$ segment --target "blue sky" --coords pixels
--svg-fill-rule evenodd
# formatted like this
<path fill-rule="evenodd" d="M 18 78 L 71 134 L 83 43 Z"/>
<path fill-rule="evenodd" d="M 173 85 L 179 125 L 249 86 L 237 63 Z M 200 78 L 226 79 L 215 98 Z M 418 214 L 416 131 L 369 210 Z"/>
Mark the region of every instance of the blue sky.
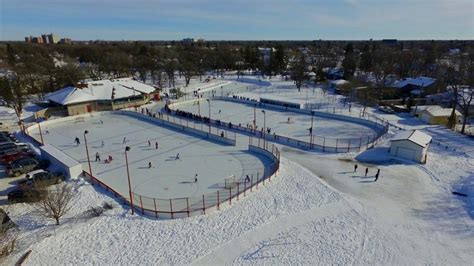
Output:
<path fill-rule="evenodd" d="M 134 1 L 112 0 L 0 0 L 0 40 L 22 40 L 24 36 L 35 35 L 51 32 L 77 40 L 176 40 L 188 37 L 200 37 L 211 40 L 303 40 L 326 39 L 334 40 L 395 38 L 400 39 L 474 39 L 474 0 L 304 0 L 242 0 L 238 1 L 230 0 L 138 0 Z"/>

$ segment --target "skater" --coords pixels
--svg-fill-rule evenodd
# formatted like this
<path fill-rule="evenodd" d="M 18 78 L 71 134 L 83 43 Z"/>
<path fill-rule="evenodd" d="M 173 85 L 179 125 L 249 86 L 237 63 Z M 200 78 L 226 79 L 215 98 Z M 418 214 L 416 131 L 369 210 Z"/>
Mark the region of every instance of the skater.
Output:
<path fill-rule="evenodd" d="M 249 175 L 246 175 L 245 182 L 250 182 L 250 179 Z"/>
<path fill-rule="evenodd" d="M 152 168 L 152 163 L 150 162 L 152 161 L 148 162 L 148 168 Z"/>
<path fill-rule="evenodd" d="M 376 172 L 378 173 L 376 173 L 374 182 L 376 182 L 378 180 L 379 176 L 379 171 Z"/>
<path fill-rule="evenodd" d="M 180 155 L 178 152 L 175 158 L 175 160 L 179 160 L 180 159 L 179 155 Z"/>
<path fill-rule="evenodd" d="M 98 152 L 97 151 L 95 155 L 95 159 L 96 163 L 98 160 L 100 162 L 101 161 L 100 156 Z"/>
<path fill-rule="evenodd" d="M 103 124 L 104 123 L 103 120 L 100 120 L 100 124 Z"/>
<path fill-rule="evenodd" d="M 45 132 L 47 134 L 49 134 L 49 129 L 50 128 L 46 127 Z"/>
<path fill-rule="evenodd" d="M 221 114 L 221 109 L 219 109 L 218 113 Z"/>
<path fill-rule="evenodd" d="M 198 179 L 198 175 L 196 172 L 194 179 L 194 183 L 197 183 Z"/>
<path fill-rule="evenodd" d="M 356 163 L 354 166 L 354 173 L 355 173 L 358 167 L 358 165 Z"/>
<path fill-rule="evenodd" d="M 125 144 L 127 140 L 126 141 L 126 137 L 124 137 L 123 140 L 123 144 Z"/>
<path fill-rule="evenodd" d="M 101 148 L 104 148 L 105 144 L 103 140 L 101 142 Z"/>
<path fill-rule="evenodd" d="M 158 142 L 155 142 L 155 149 L 158 150 L 158 146 L 159 148 L 158 143 Z"/>
<path fill-rule="evenodd" d="M 108 159 L 110 163 L 113 159 L 111 155 L 109 155 L 108 158 Z"/>
<path fill-rule="evenodd" d="M 148 147 L 151 147 L 151 142 L 152 141 L 148 140 Z"/>
<path fill-rule="evenodd" d="M 76 144 L 76 146 L 80 145 L 80 141 L 78 137 L 76 137 L 74 141 Z"/>
<path fill-rule="evenodd" d="M 369 171 L 368 166 L 365 171 L 365 177 L 367 177 L 368 171 Z"/>

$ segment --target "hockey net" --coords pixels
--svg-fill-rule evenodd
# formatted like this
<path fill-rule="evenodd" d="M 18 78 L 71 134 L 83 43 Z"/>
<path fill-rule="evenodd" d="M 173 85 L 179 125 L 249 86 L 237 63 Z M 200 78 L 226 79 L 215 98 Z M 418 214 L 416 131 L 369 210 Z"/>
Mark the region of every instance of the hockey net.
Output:
<path fill-rule="evenodd" d="M 234 175 L 230 176 L 231 177 L 225 179 L 225 187 L 226 189 L 230 189 L 236 187 L 238 183 L 237 182 L 235 178 L 235 175 Z"/>

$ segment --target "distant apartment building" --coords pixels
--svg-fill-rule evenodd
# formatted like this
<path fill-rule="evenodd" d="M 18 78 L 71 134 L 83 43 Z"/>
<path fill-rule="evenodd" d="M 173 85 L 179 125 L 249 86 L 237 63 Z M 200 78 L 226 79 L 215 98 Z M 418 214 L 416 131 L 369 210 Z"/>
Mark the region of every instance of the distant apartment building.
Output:
<path fill-rule="evenodd" d="M 59 36 L 52 33 L 50 34 L 42 34 L 41 36 L 35 37 L 31 36 L 27 37 L 25 37 L 25 42 L 35 43 L 40 44 L 56 44 L 60 42 L 60 38 Z M 71 39 L 67 38 L 63 38 L 65 41 L 62 43 L 72 43 Z"/>
<path fill-rule="evenodd" d="M 58 42 L 61 44 L 72 44 L 72 40 L 69 38 L 63 38 Z"/>
<path fill-rule="evenodd" d="M 45 43 L 43 41 L 43 39 L 40 35 L 39 37 L 32 37 L 32 43 L 41 44 Z"/>

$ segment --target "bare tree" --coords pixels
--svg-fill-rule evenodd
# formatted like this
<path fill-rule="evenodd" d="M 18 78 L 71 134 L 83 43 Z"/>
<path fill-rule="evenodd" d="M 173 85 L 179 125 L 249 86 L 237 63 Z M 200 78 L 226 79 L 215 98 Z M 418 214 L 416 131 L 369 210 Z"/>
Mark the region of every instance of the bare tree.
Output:
<path fill-rule="evenodd" d="M 48 190 L 46 194 L 37 204 L 37 209 L 41 215 L 47 218 L 51 218 L 55 220 L 57 225 L 59 225 L 59 219 L 69 212 L 71 208 L 71 204 L 74 194 L 71 186 L 66 184 L 62 184 L 60 185 L 56 185 L 54 189 Z"/>

